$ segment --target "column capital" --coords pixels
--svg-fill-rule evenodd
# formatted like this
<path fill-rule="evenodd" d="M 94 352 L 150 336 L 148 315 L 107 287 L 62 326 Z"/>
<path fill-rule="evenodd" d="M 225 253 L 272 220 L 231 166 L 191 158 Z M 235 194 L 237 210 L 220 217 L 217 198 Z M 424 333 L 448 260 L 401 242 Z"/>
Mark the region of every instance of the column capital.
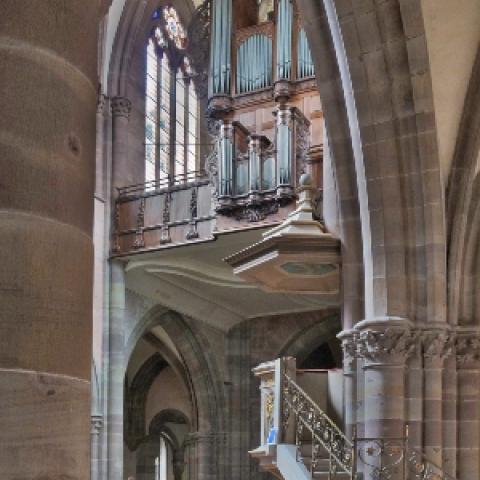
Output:
<path fill-rule="evenodd" d="M 433 366 L 441 366 L 445 359 L 452 354 L 455 344 L 455 334 L 446 329 L 431 328 L 433 329 L 424 329 L 421 333 L 422 352 L 425 359 L 427 361 Z"/>
<path fill-rule="evenodd" d="M 406 319 L 395 317 L 384 317 L 371 320 L 365 320 L 356 325 L 355 330 L 358 330 L 357 345 L 357 355 L 366 361 L 366 366 L 380 366 L 384 365 L 397 366 L 402 366 L 414 351 L 418 342 L 419 332 L 412 330 L 412 323 Z"/>
<path fill-rule="evenodd" d="M 457 364 L 457 368 L 468 369 L 480 369 L 480 331 L 476 330 L 467 331 L 465 330 L 459 330 L 455 340 L 455 349 Z"/>
<path fill-rule="evenodd" d="M 101 433 L 100 432 L 103 426 L 103 416 L 101 415 L 92 415 L 91 418 L 91 434 L 97 435 Z"/>
<path fill-rule="evenodd" d="M 117 96 L 111 99 L 111 109 L 113 117 L 122 117 L 129 118 L 132 106 L 131 101 L 124 97 Z"/>
<path fill-rule="evenodd" d="M 342 349 L 343 353 L 343 367 L 345 373 L 352 373 L 353 366 L 357 356 L 357 342 L 358 332 L 352 329 L 353 330 L 344 330 L 337 335 L 337 337 L 341 342 Z"/>
<path fill-rule="evenodd" d="M 108 97 L 105 95 L 101 93 L 99 93 L 97 97 L 97 114 L 103 114 L 105 110 L 105 106 L 107 102 Z"/>

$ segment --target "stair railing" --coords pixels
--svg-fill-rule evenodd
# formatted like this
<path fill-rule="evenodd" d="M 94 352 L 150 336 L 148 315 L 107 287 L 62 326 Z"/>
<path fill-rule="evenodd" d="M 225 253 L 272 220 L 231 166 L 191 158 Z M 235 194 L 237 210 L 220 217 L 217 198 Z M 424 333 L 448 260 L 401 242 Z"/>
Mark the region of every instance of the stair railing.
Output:
<path fill-rule="evenodd" d="M 312 477 L 318 464 L 322 447 L 326 450 L 329 456 L 329 478 L 335 478 L 337 472 L 345 472 L 354 480 L 356 476 L 355 440 L 350 441 L 340 429 L 328 416 L 288 374 L 284 373 L 282 391 L 283 396 L 282 417 L 283 428 L 286 432 L 293 416 L 295 420 L 295 441 L 297 448 L 297 456 L 301 461 L 301 447 L 305 429 L 312 435 L 312 448 L 311 469 Z"/>
<path fill-rule="evenodd" d="M 410 475 L 408 476 L 409 480 L 456 480 L 454 477 L 443 471 L 443 469 L 434 463 L 427 459 L 423 453 L 417 450 L 413 450 L 408 453 L 407 463 L 408 461 L 408 468 Z"/>

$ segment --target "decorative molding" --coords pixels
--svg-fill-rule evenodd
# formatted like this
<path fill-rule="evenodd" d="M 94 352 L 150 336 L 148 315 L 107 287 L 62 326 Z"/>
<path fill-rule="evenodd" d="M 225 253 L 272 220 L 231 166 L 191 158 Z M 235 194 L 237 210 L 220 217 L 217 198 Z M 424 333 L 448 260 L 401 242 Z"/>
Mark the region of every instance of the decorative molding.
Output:
<path fill-rule="evenodd" d="M 453 351 L 456 337 L 449 332 L 440 330 L 427 330 L 422 332 L 421 337 L 423 356 L 431 362 L 443 362 Z"/>
<path fill-rule="evenodd" d="M 105 108 L 108 98 L 106 95 L 99 93 L 97 97 L 97 114 L 104 114 L 105 112 Z"/>
<path fill-rule="evenodd" d="M 358 336 L 357 351 L 358 357 L 364 359 L 370 364 L 403 364 L 415 350 L 419 334 L 411 329 L 397 326 L 387 326 L 383 329 L 379 330 L 374 330 L 370 329 L 361 331 Z"/>
<path fill-rule="evenodd" d="M 346 330 L 348 331 L 343 331 L 338 334 L 337 337 L 341 342 L 342 349 L 343 353 L 343 367 L 345 373 L 351 373 L 354 366 L 354 363 L 357 357 L 357 332 L 350 330 Z"/>
<path fill-rule="evenodd" d="M 139 209 L 137 215 L 137 226 L 135 240 L 133 246 L 134 249 L 145 248 L 144 232 L 144 228 L 145 206 L 145 199 L 144 197 L 140 199 Z"/>
<path fill-rule="evenodd" d="M 163 214 L 163 224 L 161 228 L 161 233 L 160 244 L 170 243 L 171 239 L 169 230 L 170 216 L 170 194 L 168 191 L 165 195 Z"/>
<path fill-rule="evenodd" d="M 480 368 L 480 332 L 458 332 L 455 343 L 457 366 L 463 368 Z"/>
<path fill-rule="evenodd" d="M 114 97 L 111 101 L 111 109 L 113 117 L 124 117 L 128 119 L 131 112 L 132 105 L 130 100 L 124 97 Z"/>
<path fill-rule="evenodd" d="M 101 415 L 92 415 L 91 418 L 91 434 L 95 435 L 99 435 L 103 427 L 103 416 Z"/>
<path fill-rule="evenodd" d="M 197 189 L 193 187 L 192 191 L 190 203 L 190 213 L 191 215 L 190 228 L 186 235 L 186 239 L 189 240 L 195 239 L 199 237 L 199 234 L 197 228 L 198 206 L 198 198 Z"/>

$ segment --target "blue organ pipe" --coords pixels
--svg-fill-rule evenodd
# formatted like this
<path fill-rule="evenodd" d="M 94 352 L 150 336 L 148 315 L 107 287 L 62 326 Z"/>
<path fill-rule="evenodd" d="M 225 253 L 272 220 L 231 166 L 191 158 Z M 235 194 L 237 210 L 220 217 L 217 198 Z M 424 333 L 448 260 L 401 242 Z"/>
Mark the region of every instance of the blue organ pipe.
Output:
<path fill-rule="evenodd" d="M 278 68 L 277 74 L 279 79 L 287 78 L 286 73 L 286 53 L 287 25 L 286 4 L 286 0 L 280 0 L 280 4 L 279 13 L 280 16 L 279 21 L 279 29 L 277 34 L 278 44 L 279 45 L 278 54 L 277 68 Z"/>
<path fill-rule="evenodd" d="M 303 78 L 315 75 L 314 74 L 314 66 L 310 48 L 309 46 L 307 37 L 304 28 L 299 33 L 297 50 L 298 48 L 298 63 L 297 67 L 298 71 L 298 78 Z"/>
<path fill-rule="evenodd" d="M 213 4 L 213 17 L 212 21 L 213 25 L 212 31 L 211 46 L 211 86 L 213 94 L 221 93 L 226 94 L 230 94 L 230 76 L 231 68 L 230 61 L 231 39 L 231 16 L 232 8 L 231 4 L 232 0 L 215 0 Z"/>
<path fill-rule="evenodd" d="M 239 93 L 249 92 L 260 88 L 264 88 L 271 85 L 272 76 L 271 72 L 272 58 L 272 41 L 268 36 L 261 34 L 255 34 L 250 37 L 239 46 L 237 53 L 237 71 L 236 75 L 237 89 Z"/>

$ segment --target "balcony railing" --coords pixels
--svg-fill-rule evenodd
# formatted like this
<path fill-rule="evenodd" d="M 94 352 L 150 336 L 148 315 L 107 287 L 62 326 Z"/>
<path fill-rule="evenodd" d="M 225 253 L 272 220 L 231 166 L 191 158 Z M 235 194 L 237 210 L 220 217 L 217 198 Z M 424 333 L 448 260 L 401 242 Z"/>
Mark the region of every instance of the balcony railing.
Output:
<path fill-rule="evenodd" d="M 174 245 L 212 238 L 214 216 L 211 207 L 211 187 L 204 171 L 195 171 L 172 177 L 129 186 L 118 189 L 118 196 L 115 203 L 114 228 L 112 243 L 112 250 L 114 254 L 123 254 L 154 249 L 170 245 Z"/>

